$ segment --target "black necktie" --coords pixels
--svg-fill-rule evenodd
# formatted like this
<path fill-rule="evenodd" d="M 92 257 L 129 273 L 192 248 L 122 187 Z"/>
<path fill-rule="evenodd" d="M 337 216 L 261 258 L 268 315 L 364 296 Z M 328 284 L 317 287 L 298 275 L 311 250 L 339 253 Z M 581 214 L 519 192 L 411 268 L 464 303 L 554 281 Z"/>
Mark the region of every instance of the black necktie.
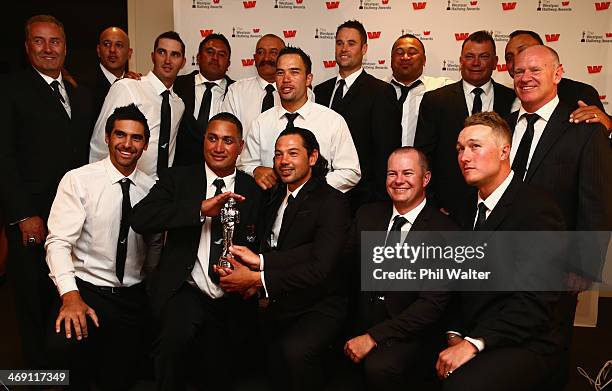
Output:
<path fill-rule="evenodd" d="M 293 128 L 294 126 L 294 121 L 295 119 L 298 115 L 298 113 L 286 113 L 285 116 L 287 118 L 288 122 L 286 126 L 286 129 Z"/>
<path fill-rule="evenodd" d="M 478 204 L 478 212 L 476 222 L 474 226 L 474 231 L 477 231 L 482 230 L 481 229 L 484 224 L 486 220 L 486 214 L 487 208 L 483 201 Z"/>
<path fill-rule="evenodd" d="M 168 168 L 169 158 L 169 144 L 170 138 L 171 116 L 171 110 L 169 100 L 169 90 L 165 90 L 162 94 L 162 101 L 160 119 L 160 127 L 158 147 L 157 170 L 158 174 L 165 169 Z"/>
<path fill-rule="evenodd" d="M 65 100 L 60 91 L 59 85 L 59 81 L 55 80 L 54 81 L 50 83 L 50 85 L 52 88 L 57 98 L 64 104 L 65 102 Z"/>
<path fill-rule="evenodd" d="M 472 93 L 474 93 L 474 98 L 472 111 L 471 115 L 482 112 L 482 104 L 481 95 L 484 91 L 479 87 L 472 89 Z"/>
<path fill-rule="evenodd" d="M 524 114 L 523 117 L 525 117 L 527 121 L 526 131 L 522 137 L 513 162 L 512 167 L 516 175 L 523 179 L 525 175 L 531 147 L 534 135 L 534 123 L 541 117 L 537 114 L 533 113 L 531 114 Z"/>
<path fill-rule="evenodd" d="M 401 238 L 401 229 L 408 221 L 406 218 L 400 215 L 394 217 L 393 223 L 391 227 L 387 236 L 386 243 L 399 243 Z"/>
<path fill-rule="evenodd" d="M 218 84 L 211 82 L 205 82 L 206 89 L 203 95 L 198 115 L 197 122 L 197 128 L 203 135 L 207 126 L 210 114 L 211 105 L 212 101 L 212 88 Z"/>
<path fill-rule="evenodd" d="M 220 216 L 211 217 L 210 245 L 209 260 L 208 275 L 215 284 L 219 284 L 219 276 L 215 271 L 214 273 L 213 265 L 217 264 L 220 257 L 221 257 L 223 245 L 222 246 L 223 231 Z M 213 185 L 217 188 L 214 195 L 216 196 L 222 193 L 222 189 L 225 185 L 223 179 L 218 178 L 213 181 Z"/>
<path fill-rule="evenodd" d="M 398 97 L 398 102 L 400 107 L 400 111 L 403 115 L 403 106 L 407 98 L 409 91 L 422 83 L 421 80 L 417 80 L 408 86 L 406 86 L 400 83 L 393 79 L 392 78 L 391 83 L 399 87 L 401 91 L 401 94 L 399 98 Z"/>
<path fill-rule="evenodd" d="M 269 84 L 265 87 L 266 93 L 262 101 L 261 112 L 263 112 L 273 107 L 274 103 L 274 98 L 273 93 L 275 90 L 274 86 L 271 84 Z"/>
<path fill-rule="evenodd" d="M 127 251 L 127 247 L 129 228 L 129 220 L 131 209 L 129 190 L 131 182 L 128 178 L 124 178 L 119 182 L 122 190 L 122 210 L 119 234 L 117 242 L 116 257 L 116 275 L 120 283 L 123 283 Z"/>
<path fill-rule="evenodd" d="M 336 88 L 331 107 L 334 110 L 336 110 L 339 104 L 342 100 L 343 96 L 344 87 L 346 83 L 344 79 L 340 79 L 337 83 L 337 88 Z"/>

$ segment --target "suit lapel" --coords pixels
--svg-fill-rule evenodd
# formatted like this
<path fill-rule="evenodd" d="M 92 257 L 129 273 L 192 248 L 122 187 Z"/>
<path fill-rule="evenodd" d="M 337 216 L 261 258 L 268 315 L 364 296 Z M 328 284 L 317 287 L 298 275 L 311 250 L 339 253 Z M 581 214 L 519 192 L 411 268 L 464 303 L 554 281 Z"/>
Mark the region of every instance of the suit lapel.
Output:
<path fill-rule="evenodd" d="M 502 113 L 506 112 L 506 113 L 510 110 L 507 109 L 508 105 L 504 98 L 505 98 L 501 92 L 501 86 L 493 80 L 491 80 L 493 85 L 493 94 L 494 92 L 493 101 L 493 110 L 498 113 Z"/>
<path fill-rule="evenodd" d="M 67 122 L 71 120 L 62 104 L 56 96 L 51 87 L 34 68 L 31 68 L 32 75 L 34 79 L 36 84 L 41 91 L 41 98 L 47 101 L 44 107 L 55 107 L 55 109 L 62 112 L 64 117 Z M 64 80 L 63 82 L 68 94 L 68 98 L 71 99 L 71 95 L 68 92 L 69 87 L 69 83 Z"/>
<path fill-rule="evenodd" d="M 470 114 L 467 105 L 463 88 L 462 80 L 460 80 L 454 84 L 453 92 L 454 92 L 456 96 L 455 98 L 457 102 L 462 102 L 457 106 L 461 113 L 457 113 L 463 118 L 467 118 Z M 460 128 L 457 132 L 459 135 Z"/>
<path fill-rule="evenodd" d="M 355 79 L 355 80 L 347 92 L 343 97 L 339 105 L 338 110 L 344 110 L 345 108 L 350 106 L 350 103 L 353 98 L 358 95 L 359 91 L 362 87 L 365 82 L 368 75 L 365 70 Z"/>
<path fill-rule="evenodd" d="M 515 175 L 510 184 L 495 207 L 486 220 L 484 225 L 481 231 L 496 231 L 509 214 L 511 206 L 522 183 L 521 179 Z"/>
<path fill-rule="evenodd" d="M 277 247 L 281 247 L 284 239 L 288 231 L 292 225 L 297 213 L 301 208 L 304 202 L 307 201 L 313 189 L 315 189 L 317 185 L 318 180 L 311 178 L 304 186 L 299 192 L 297 196 L 293 202 L 289 206 L 288 204 L 284 212 L 284 213 L 277 243 Z"/>
<path fill-rule="evenodd" d="M 534 174 L 552 147 L 563 134 L 570 125 L 571 125 L 567 119 L 569 117 L 569 113 L 565 106 L 560 102 L 550 118 L 538 143 L 534 152 L 525 178 L 525 182 L 529 183 Z"/>
<path fill-rule="evenodd" d="M 185 100 L 184 98 L 185 108 L 185 112 L 189 115 L 193 116 L 195 103 L 195 77 L 197 71 L 189 74 L 188 83 L 189 88 L 184 88 L 184 92 Z"/>

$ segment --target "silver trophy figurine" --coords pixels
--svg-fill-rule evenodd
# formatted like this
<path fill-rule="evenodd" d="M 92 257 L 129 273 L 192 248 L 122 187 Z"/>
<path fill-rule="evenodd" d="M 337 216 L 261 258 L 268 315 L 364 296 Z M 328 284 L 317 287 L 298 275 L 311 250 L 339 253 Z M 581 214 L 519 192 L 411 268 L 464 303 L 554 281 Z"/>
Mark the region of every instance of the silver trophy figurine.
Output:
<path fill-rule="evenodd" d="M 230 256 L 229 248 L 233 243 L 233 236 L 235 227 L 240 221 L 240 213 L 236 206 L 237 204 L 233 198 L 229 198 L 224 205 L 220 213 L 220 217 L 223 233 L 223 247 L 220 259 L 218 261 L 218 266 L 233 269 L 233 267 L 227 258 Z"/>

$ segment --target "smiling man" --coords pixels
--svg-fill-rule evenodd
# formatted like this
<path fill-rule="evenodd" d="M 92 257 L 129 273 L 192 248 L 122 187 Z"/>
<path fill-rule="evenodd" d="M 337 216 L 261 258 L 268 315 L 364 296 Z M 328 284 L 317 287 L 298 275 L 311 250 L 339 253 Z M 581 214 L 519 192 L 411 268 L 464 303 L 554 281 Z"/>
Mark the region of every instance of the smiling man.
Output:
<path fill-rule="evenodd" d="M 145 196 L 155 181 L 136 168 L 138 160 L 146 149 L 150 135 L 146 119 L 134 104 L 114 110 L 105 127 L 105 139 L 109 155 L 106 159 L 69 171 L 60 182 L 48 222 L 49 233 L 45 245 L 51 278 L 59 291 L 60 302 L 56 307 L 55 333 L 49 341 L 53 367 L 70 369 L 71 385 L 76 388 L 87 388 L 91 380 L 103 389 L 128 389 L 136 380 L 133 363 L 144 359 L 146 353 L 144 337 L 147 320 L 147 300 L 143 283 L 148 242 L 129 228 L 129 216 L 132 206 Z"/>
<path fill-rule="evenodd" d="M 310 129 L 316 136 L 320 146 L 320 151 L 329 160 L 330 170 L 326 177 L 328 183 L 333 187 L 343 192 L 349 191 L 359 182 L 361 173 L 358 156 L 350 132 L 342 116 L 331 110 L 308 99 L 307 91 L 312 82 L 311 61 L 308 55 L 298 48 L 289 47 L 282 50 L 277 59 L 276 84 L 282 103 L 259 115 L 246 136 L 245 149 L 241 157 L 240 168 L 254 177 L 258 185 L 264 189 L 272 188 L 278 182 L 277 175 L 273 169 L 274 146 L 276 139 L 283 129 L 296 126 Z"/>
<path fill-rule="evenodd" d="M 459 60 L 462 80 L 425 94 L 421 103 L 414 145 L 426 153 L 430 161 L 433 179 L 428 190 L 428 198 L 458 222 L 461 222 L 471 214 L 471 201 L 474 196 L 474 191 L 466 185 L 456 162 L 456 139 L 463 126 L 463 121 L 471 114 L 483 111 L 495 111 L 503 117 L 510 114 L 515 97 L 512 90 L 492 80 L 491 76 L 497 64 L 495 41 L 487 31 L 478 31 L 471 34 L 463 43 Z"/>
<path fill-rule="evenodd" d="M 106 121 L 116 107 L 124 106 L 133 103 L 143 112 L 150 126 L 151 136 L 148 149 L 138 163 L 138 168 L 148 175 L 157 178 L 159 173 L 172 165 L 174 159 L 177 135 L 180 121 L 184 111 L 185 106 L 182 100 L 173 90 L 173 85 L 180 70 L 185 64 L 185 46 L 179 35 L 173 31 L 167 31 L 156 38 L 151 56 L 153 66 L 153 70 L 139 80 L 124 78 L 113 84 L 105 100 L 91 136 L 89 162 L 95 162 L 107 156 L 108 152 L 104 139 Z"/>

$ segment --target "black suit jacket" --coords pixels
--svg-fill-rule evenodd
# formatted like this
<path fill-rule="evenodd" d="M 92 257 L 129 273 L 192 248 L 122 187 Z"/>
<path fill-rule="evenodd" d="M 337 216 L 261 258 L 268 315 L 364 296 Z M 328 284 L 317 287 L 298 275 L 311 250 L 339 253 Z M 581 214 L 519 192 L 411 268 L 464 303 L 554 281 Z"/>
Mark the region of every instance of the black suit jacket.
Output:
<path fill-rule="evenodd" d="M 428 198 L 438 206 L 447 209 L 455 221 L 464 221 L 472 212 L 473 200 L 476 194 L 474 188 L 467 186 L 458 166 L 456 144 L 458 136 L 463 127 L 464 121 L 469 115 L 461 80 L 455 83 L 425 93 L 421 102 L 415 138 L 414 146 L 426 153 L 429 159 L 432 173 L 432 180 L 428 188 Z M 494 111 L 503 117 L 509 114 L 515 97 L 514 92 L 510 89 L 493 81 L 494 95 Z"/>
<path fill-rule="evenodd" d="M 343 116 L 347 124 L 357 151 L 361 168 L 361 179 L 357 186 L 347 193 L 350 201 L 352 210 L 356 211 L 359 206 L 368 202 L 388 199 L 385 188 L 387 159 L 391 152 L 401 145 L 401 111 L 397 101 L 395 90 L 391 85 L 380 80 L 363 71 L 345 94 L 336 111 Z M 329 107 L 336 79 L 332 78 L 318 85 L 314 89 L 316 102 L 325 106 Z"/>
<path fill-rule="evenodd" d="M 557 87 L 558 91 L 557 92 L 560 100 L 564 102 L 570 107 L 572 111 L 578 108 L 577 100 L 582 100 L 588 105 L 594 105 L 600 108 L 604 113 L 605 111 L 603 105 L 599 97 L 599 94 L 593 86 L 567 78 L 562 78 Z"/>
<path fill-rule="evenodd" d="M 78 82 L 89 88 L 92 93 L 92 131 L 98 117 L 107 94 L 111 86 L 111 84 L 103 73 L 99 63 L 95 68 L 95 73 L 86 75 Z"/>
<path fill-rule="evenodd" d="M 173 165 L 182 165 L 203 164 L 203 140 L 204 130 L 197 127 L 197 119 L 194 115 L 195 103 L 195 76 L 200 72 L 196 70 L 189 74 L 178 76 L 173 86 L 173 90 L 182 99 L 185 104 L 185 110 L 180 124 L 174 161 Z M 232 79 L 225 75 L 226 83 L 225 94 L 230 85 L 234 83 Z"/>
<path fill-rule="evenodd" d="M 0 175 L 2 182 L 0 189 L 0 197 L 7 223 L 14 222 L 24 218 L 37 215 L 46 220 L 60 180 L 67 171 L 87 163 L 88 155 L 88 139 L 91 121 L 91 96 L 85 87 L 73 88 L 71 84 L 63 81 L 70 101 L 71 119 L 49 85 L 34 68 L 30 67 L 23 71 L 3 78 L 2 84 L 8 92 L 0 95 L 0 116 L 3 122 L 0 130 Z"/>
<path fill-rule="evenodd" d="M 331 187 L 323 180 L 311 178 L 299 192 L 296 198 L 285 210 L 276 248 L 272 249 L 265 242 L 262 251 L 264 258 L 264 278 L 270 301 L 268 309 L 272 314 L 280 319 L 291 319 L 308 312 L 315 311 L 342 320 L 346 313 L 346 275 L 339 267 L 344 246 L 350 223 L 350 215 L 348 203 L 344 194 Z M 276 187 L 265 209 L 264 225 L 265 229 L 264 239 L 268 239 L 279 208 L 286 194 L 286 187 L 281 185 Z"/>
<path fill-rule="evenodd" d="M 564 345 L 563 335 L 560 324 L 556 321 L 560 305 L 561 293 L 513 291 L 509 292 L 460 292 L 451 306 L 452 311 L 451 322 L 448 329 L 460 332 L 464 336 L 484 339 L 487 350 L 502 347 L 520 347 L 542 353 L 551 353 L 560 351 Z M 562 212 L 552 198 L 546 193 L 522 182 L 516 175 L 485 222 L 482 231 L 559 231 L 565 229 Z M 521 255 L 521 246 L 516 246 L 517 262 L 525 261 Z"/>
<path fill-rule="evenodd" d="M 167 231 L 166 238 L 158 269 L 153 275 L 150 283 L 152 304 L 154 311 L 159 314 L 167 300 L 185 283 L 196 262 L 202 226 L 200 219 L 200 209 L 202 200 L 206 198 L 206 176 L 203 164 L 192 166 L 173 167 L 163 174 L 146 197 L 134 206 L 131 218 L 132 227 L 139 233 L 153 233 Z M 240 215 L 240 221 L 234 233 L 234 243 L 244 245 L 256 251 L 259 244 L 255 235 L 260 211 L 261 197 L 261 190 L 250 176 L 237 170 L 234 192 L 245 196 L 246 200 L 237 204 Z"/>
<path fill-rule="evenodd" d="M 382 294 L 378 292 L 360 292 L 359 309 L 358 329 L 360 333 L 367 331 L 378 344 L 389 339 L 411 339 L 428 334 L 439 331 L 435 326 L 441 317 L 451 296 L 449 292 L 421 291 L 395 291 L 383 293 L 385 297 L 384 303 L 388 317 L 384 320 L 372 319 L 372 309 L 373 297 Z M 357 213 L 351 232 L 350 249 L 350 267 L 354 269 L 360 269 L 359 261 L 361 248 L 360 239 L 360 233 L 366 231 L 386 231 L 393 211 L 392 202 L 380 202 L 362 206 Z M 416 219 L 410 231 L 453 231 L 458 228 L 449 218 L 427 203 Z"/>

